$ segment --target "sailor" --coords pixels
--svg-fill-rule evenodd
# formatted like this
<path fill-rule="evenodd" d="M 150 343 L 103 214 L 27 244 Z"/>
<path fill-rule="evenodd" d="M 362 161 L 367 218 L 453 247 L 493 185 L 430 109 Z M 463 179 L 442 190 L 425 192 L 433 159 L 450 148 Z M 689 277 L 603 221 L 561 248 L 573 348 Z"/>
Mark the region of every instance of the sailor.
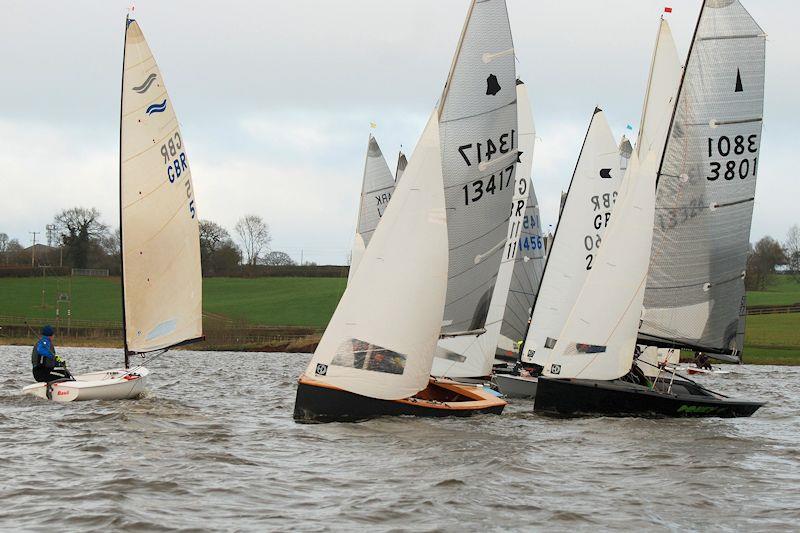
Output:
<path fill-rule="evenodd" d="M 710 363 L 710 358 L 704 353 L 696 350 L 694 361 L 697 368 L 709 370 L 714 370 Z"/>
<path fill-rule="evenodd" d="M 46 382 L 63 379 L 73 379 L 66 367 L 65 361 L 56 355 L 52 339 L 54 332 L 52 326 L 48 325 L 43 327 L 41 332 L 42 336 L 33 347 L 31 360 L 33 375 L 37 382 Z"/>

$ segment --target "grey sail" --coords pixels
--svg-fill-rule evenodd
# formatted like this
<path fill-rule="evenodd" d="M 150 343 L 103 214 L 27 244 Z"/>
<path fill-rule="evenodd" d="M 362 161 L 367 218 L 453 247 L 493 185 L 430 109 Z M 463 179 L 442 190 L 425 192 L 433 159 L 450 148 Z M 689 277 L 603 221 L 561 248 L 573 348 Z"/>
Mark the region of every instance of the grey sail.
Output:
<path fill-rule="evenodd" d="M 513 45 L 505 0 L 473 0 L 439 106 L 442 165 L 444 182 L 449 246 L 448 286 L 442 328 L 442 334 L 451 335 L 480 331 L 485 327 L 486 319 L 508 232 L 509 208 L 513 195 L 518 148 L 515 63 Z"/>
<path fill-rule="evenodd" d="M 396 170 L 395 177 L 395 184 L 397 184 L 402 176 L 407 166 L 408 162 L 405 154 L 400 150 L 398 157 Z"/>
<path fill-rule="evenodd" d="M 390 200 L 395 187 L 395 181 L 375 138 L 370 134 L 365 164 L 356 233 L 352 251 L 349 280 L 357 269 L 364 252 Z"/>
<path fill-rule="evenodd" d="M 686 347 L 722 354 L 736 353 L 742 340 L 737 340 L 744 293 L 744 276 L 759 161 L 763 110 L 765 61 L 765 34 L 738 0 L 707 0 L 703 6 L 685 70 L 659 173 L 651 259 L 645 295 L 640 341 L 649 344 Z"/>
<path fill-rule="evenodd" d="M 501 330 L 501 335 L 509 339 L 516 340 L 524 339 L 528 326 L 528 322 L 544 270 L 545 258 L 544 240 L 540 224 L 540 216 L 538 203 L 533 186 L 529 183 L 529 197 L 527 201 L 518 247 Z"/>

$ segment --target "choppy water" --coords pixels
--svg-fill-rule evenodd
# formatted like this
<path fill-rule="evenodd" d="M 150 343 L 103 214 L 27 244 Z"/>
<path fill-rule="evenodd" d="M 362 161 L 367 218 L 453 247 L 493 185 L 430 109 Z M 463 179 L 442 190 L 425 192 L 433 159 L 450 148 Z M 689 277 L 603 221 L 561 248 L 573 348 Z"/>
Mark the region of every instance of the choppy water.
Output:
<path fill-rule="evenodd" d="M 29 347 L 0 347 L 0 529 L 257 530 L 399 530 L 432 531 L 533 529 L 564 530 L 624 529 L 685 530 L 797 530 L 800 517 L 800 367 L 733 367 L 734 375 L 699 378 L 719 391 L 770 401 L 753 419 L 605 419 L 552 420 L 532 415 L 532 402 L 516 401 L 503 415 L 451 420 L 388 418 L 356 424 L 298 425 L 291 420 L 296 378 L 309 356 L 289 354 L 178 352 L 148 365 L 152 370 L 150 393 L 142 400 L 57 404 L 19 395 L 19 389 L 29 382 Z M 61 349 L 75 372 L 108 368 L 121 359 L 119 350 Z"/>

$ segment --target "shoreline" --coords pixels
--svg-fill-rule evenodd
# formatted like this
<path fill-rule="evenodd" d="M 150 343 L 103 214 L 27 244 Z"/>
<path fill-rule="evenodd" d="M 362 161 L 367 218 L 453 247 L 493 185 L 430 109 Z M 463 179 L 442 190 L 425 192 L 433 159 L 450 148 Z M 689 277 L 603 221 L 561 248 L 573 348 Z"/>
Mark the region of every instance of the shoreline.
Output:
<path fill-rule="evenodd" d="M 179 350 L 215 351 L 226 352 L 300 353 L 310 354 L 314 352 L 320 340 L 321 336 L 311 336 L 294 340 L 272 341 L 264 343 L 217 343 L 205 341 L 173 349 Z M 745 352 L 744 365 L 800 366 L 800 356 L 795 349 L 778 348 L 752 347 L 749 355 Z M 111 348 L 122 349 L 122 343 L 119 339 L 99 338 L 90 338 L 84 339 L 68 338 L 55 341 L 58 347 L 71 348 Z M 24 337 L 0 337 L 0 345 L 25 346 L 29 347 L 33 345 L 32 339 Z M 682 362 L 691 362 L 691 360 L 682 358 Z"/>
<path fill-rule="evenodd" d="M 272 341 L 265 343 L 238 343 L 234 344 L 222 343 L 215 343 L 204 341 L 189 345 L 173 348 L 177 350 L 216 351 L 239 352 L 290 353 L 313 353 L 319 343 L 320 337 L 314 336 L 306 338 L 288 341 Z M 123 349 L 122 341 L 115 339 L 80 339 L 69 338 L 65 339 L 56 339 L 56 348 L 108 348 Z M 30 338 L 16 337 L 0 337 L 0 346 L 33 346 L 34 341 Z"/>

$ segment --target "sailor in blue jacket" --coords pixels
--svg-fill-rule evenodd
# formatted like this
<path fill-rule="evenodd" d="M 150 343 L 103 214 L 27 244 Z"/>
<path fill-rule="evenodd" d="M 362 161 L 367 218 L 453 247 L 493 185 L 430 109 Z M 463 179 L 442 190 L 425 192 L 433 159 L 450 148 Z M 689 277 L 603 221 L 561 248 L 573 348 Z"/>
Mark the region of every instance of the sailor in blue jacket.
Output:
<path fill-rule="evenodd" d="M 46 324 L 41 331 L 42 336 L 37 342 L 32 351 L 32 365 L 33 375 L 37 382 L 46 382 L 61 379 L 73 379 L 66 367 L 66 363 L 61 358 L 56 355 L 52 339 L 54 332 L 52 326 Z"/>

